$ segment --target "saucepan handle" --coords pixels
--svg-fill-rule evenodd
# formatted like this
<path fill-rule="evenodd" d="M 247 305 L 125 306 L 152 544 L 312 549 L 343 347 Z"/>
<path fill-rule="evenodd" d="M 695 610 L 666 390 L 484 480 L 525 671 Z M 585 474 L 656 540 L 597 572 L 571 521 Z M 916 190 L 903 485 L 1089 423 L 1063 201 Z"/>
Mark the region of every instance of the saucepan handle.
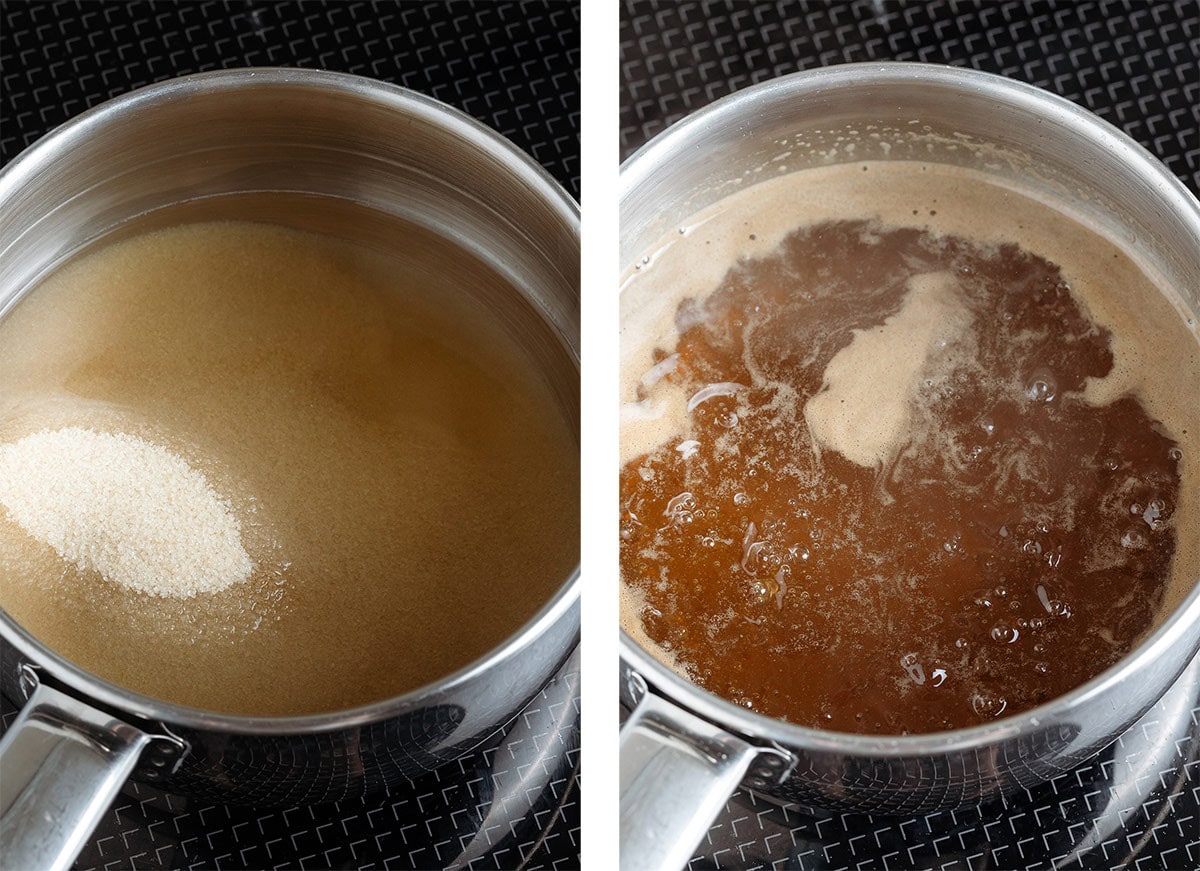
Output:
<path fill-rule="evenodd" d="M 710 825 L 760 752 L 759 748 L 682 709 L 652 692 L 646 691 L 620 732 L 620 871 L 678 871 L 685 866 Z"/>
<path fill-rule="evenodd" d="M 33 691 L 22 710 L 0 742 L 0 852 L 5 867 L 45 871 L 68 870 L 135 766 L 151 735 L 41 683 Z"/>

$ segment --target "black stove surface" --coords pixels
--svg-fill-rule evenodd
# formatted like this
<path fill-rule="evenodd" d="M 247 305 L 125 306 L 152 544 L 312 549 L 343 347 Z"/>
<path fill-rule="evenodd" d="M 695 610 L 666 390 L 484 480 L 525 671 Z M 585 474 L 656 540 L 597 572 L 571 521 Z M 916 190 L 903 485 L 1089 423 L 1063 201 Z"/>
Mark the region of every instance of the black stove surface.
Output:
<path fill-rule="evenodd" d="M 841 0 L 802 2 L 626 2 L 621 13 L 621 150 L 624 158 L 675 121 L 728 93 L 786 73 L 839 63 L 879 60 L 921 61 L 970 67 L 1026 81 L 1077 102 L 1129 133 L 1158 157 L 1195 192 L 1200 192 L 1200 5 L 1193 0 L 1077 0 L 1073 2 Z M 814 869 L 1200 868 L 1200 658 L 1165 699 L 1093 761 L 1032 791 L 982 806 L 906 819 L 829 813 L 796 805 L 781 805 L 743 789 L 733 795 L 688 866 L 695 871 L 718 868 Z"/>
<path fill-rule="evenodd" d="M 245 66 L 286 66 L 326 69 L 372 77 L 416 90 L 460 109 L 498 131 L 541 163 L 578 201 L 579 197 L 579 115 L 580 13 L 576 0 L 473 0 L 348 2 L 344 0 L 184 0 L 127 2 L 87 0 L 0 0 L 0 163 L 6 163 L 47 131 L 103 100 L 147 84 L 190 73 Z"/>
<path fill-rule="evenodd" d="M 0 0 L 0 163 L 7 163 L 43 134 L 95 104 L 140 86 L 187 73 L 240 66 L 297 66 L 350 72 L 399 84 L 448 103 L 489 125 L 534 157 L 577 200 L 579 196 L 579 105 L 580 16 L 578 2 L 389 2 L 210 0 L 203 2 L 36 2 Z M 577 659 L 502 734 L 465 759 L 370 799 L 325 806 L 258 811 L 199 803 L 136 783 L 127 784 L 80 857 L 78 868 L 491 868 L 570 868 L 579 866 L 579 687 Z M 0 700 L 0 723 L 6 728 L 16 714 L 17 704 Z"/>

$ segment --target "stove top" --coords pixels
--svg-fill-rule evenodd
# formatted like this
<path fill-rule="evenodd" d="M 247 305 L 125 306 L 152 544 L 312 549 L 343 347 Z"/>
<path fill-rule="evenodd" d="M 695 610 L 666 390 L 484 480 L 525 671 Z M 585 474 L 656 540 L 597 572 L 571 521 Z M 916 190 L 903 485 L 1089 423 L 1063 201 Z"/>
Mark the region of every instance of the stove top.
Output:
<path fill-rule="evenodd" d="M 931 0 L 821 0 L 759 3 L 624 0 L 621 19 L 621 146 L 623 159 L 669 125 L 726 94 L 782 74 L 837 63 L 878 60 L 921 61 L 971 67 L 1026 81 L 1082 104 L 1140 141 L 1195 192 L 1200 192 L 1200 7 L 1192 0 L 1078 0 L 1074 2 Z M 733 794 L 689 864 L 689 869 L 904 869 L 1081 868 L 1200 869 L 1200 658 L 1155 708 L 1088 764 L 1028 792 L 982 806 L 910 818 L 831 813 L 795 805 L 781 805 L 745 789 Z"/>
<path fill-rule="evenodd" d="M 239 66 L 296 66 L 344 71 L 392 82 L 447 102 L 502 133 L 541 164 L 578 200 L 580 14 L 577 2 L 384 2 L 225 0 L 99 3 L 82 0 L 6 2 L 0 11 L 0 163 L 7 163 L 41 135 L 95 104 L 139 86 L 188 73 Z M 464 759 L 370 799 L 331 805 L 260 811 L 195 802 L 134 782 L 125 787 L 79 858 L 77 868 L 111 869 L 210 868 L 567 868 L 579 866 L 579 666 L 576 656 L 500 737 Z M 8 727 L 18 706 L 5 698 L 0 701 L 0 726 Z"/>

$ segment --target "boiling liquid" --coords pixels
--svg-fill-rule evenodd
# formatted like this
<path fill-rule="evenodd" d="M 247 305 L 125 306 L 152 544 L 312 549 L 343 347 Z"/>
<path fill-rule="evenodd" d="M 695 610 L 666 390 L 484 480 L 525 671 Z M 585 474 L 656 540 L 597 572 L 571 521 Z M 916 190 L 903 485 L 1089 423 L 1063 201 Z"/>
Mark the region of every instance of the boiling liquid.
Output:
<path fill-rule="evenodd" d="M 838 731 L 896 734 L 961 728 L 1018 712 L 1071 690 L 1119 660 L 1196 578 L 1197 497 L 1194 469 L 1200 425 L 1200 346 L 1179 310 L 1111 242 L 1043 205 L 954 170 L 887 164 L 827 170 L 804 174 L 726 203 L 696 220 L 639 269 L 624 291 L 623 363 L 625 383 L 620 535 L 624 627 L 698 685 L 763 714 Z"/>
<path fill-rule="evenodd" d="M 549 600 L 577 563 L 577 451 L 572 412 L 548 373 L 574 370 L 559 343 L 515 289 L 489 268 L 433 232 L 403 224 L 352 212 L 339 216 L 341 230 L 386 238 L 385 254 L 331 238 L 259 223 L 204 222 L 132 237 L 85 255 L 52 274 L 0 322 L 0 442 L 43 429 L 76 426 L 136 434 L 186 458 L 234 508 L 256 570 L 250 580 L 218 593 L 174 601 L 136 593 L 69 566 L 0 511 L 0 606 L 49 647 L 93 673 L 141 693 L 208 710 L 255 715 L 306 714 L 373 702 L 440 679 L 501 643 Z M 330 214 L 331 204 L 302 199 L 285 205 L 288 215 Z"/>

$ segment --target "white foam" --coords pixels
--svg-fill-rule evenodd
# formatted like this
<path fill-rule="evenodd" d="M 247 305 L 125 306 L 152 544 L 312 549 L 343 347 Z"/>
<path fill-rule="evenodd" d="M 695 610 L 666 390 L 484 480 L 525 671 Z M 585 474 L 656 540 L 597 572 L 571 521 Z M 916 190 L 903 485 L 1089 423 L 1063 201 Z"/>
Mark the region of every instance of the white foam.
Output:
<path fill-rule="evenodd" d="M 971 316 L 961 299 L 959 286 L 950 272 L 917 275 L 911 281 L 902 309 L 878 327 L 855 331 L 853 340 L 830 360 L 825 371 L 822 390 L 807 401 L 803 412 L 811 434 L 820 448 L 836 451 L 860 466 L 881 468 L 889 463 L 910 439 L 913 414 L 921 372 L 970 326 Z"/>

